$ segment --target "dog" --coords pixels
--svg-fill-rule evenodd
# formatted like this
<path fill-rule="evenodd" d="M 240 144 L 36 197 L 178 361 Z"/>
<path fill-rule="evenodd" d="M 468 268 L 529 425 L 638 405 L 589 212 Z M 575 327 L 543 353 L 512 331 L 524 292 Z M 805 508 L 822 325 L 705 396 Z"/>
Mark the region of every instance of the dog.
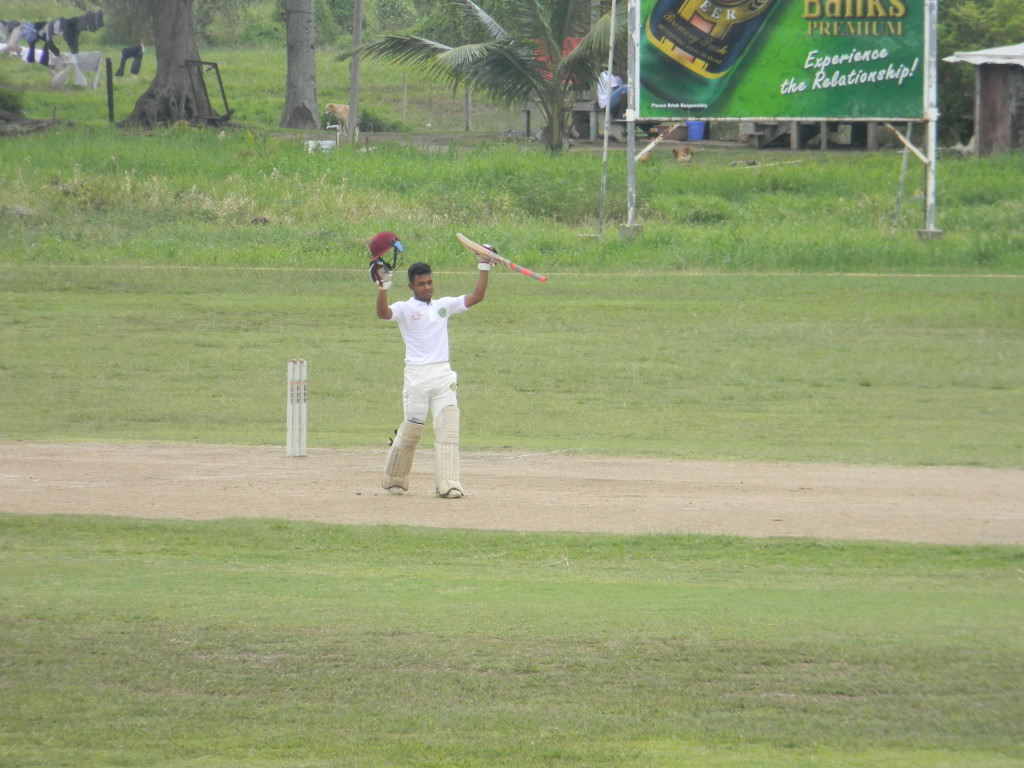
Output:
<path fill-rule="evenodd" d="M 349 106 L 346 104 L 327 103 L 325 109 L 328 116 L 332 115 L 337 119 L 339 136 L 343 130 L 347 137 L 349 134 Z"/>

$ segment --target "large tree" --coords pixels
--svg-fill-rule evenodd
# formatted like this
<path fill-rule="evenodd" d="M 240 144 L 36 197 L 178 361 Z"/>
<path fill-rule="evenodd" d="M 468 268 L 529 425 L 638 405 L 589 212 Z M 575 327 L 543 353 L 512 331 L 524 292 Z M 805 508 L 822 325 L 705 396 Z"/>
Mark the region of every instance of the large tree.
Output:
<path fill-rule="evenodd" d="M 342 54 L 342 59 L 359 53 L 367 56 L 409 65 L 428 74 L 449 80 L 455 88 L 463 84 L 507 107 L 521 106 L 534 99 L 543 118 L 549 149 L 560 150 L 567 147 L 571 109 L 578 91 L 591 88 L 606 65 L 612 19 L 606 14 L 593 23 L 591 0 L 508 0 L 503 7 L 510 20 L 507 26 L 501 24 L 471 0 L 444 0 L 452 10 L 465 15 L 480 31 L 483 41 L 453 46 L 412 35 L 389 35 Z M 620 7 L 617 35 L 625 39 L 625 2 Z"/>
<path fill-rule="evenodd" d="M 285 0 L 287 47 L 287 66 L 285 103 L 280 124 L 282 128 L 303 129 L 314 129 L 320 126 L 320 116 L 316 93 L 315 26 L 315 0 Z"/>
<path fill-rule="evenodd" d="M 201 67 L 186 62 L 199 60 L 193 9 L 194 0 L 137 0 L 138 9 L 151 18 L 156 60 L 156 73 L 148 89 L 138 98 L 133 111 L 123 124 L 149 129 L 181 121 L 219 123 L 228 119 L 231 115 L 220 115 L 213 110 L 206 88 Z"/>

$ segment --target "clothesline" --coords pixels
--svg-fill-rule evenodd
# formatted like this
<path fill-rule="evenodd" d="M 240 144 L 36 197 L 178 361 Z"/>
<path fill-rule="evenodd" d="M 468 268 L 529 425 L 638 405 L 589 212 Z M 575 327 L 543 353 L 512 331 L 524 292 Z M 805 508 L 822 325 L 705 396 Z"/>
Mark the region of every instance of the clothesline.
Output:
<path fill-rule="evenodd" d="M 79 86 L 89 86 L 85 73 L 93 73 L 91 87 L 96 90 L 99 81 L 100 51 L 78 51 L 81 32 L 95 32 L 103 27 L 103 11 L 86 12 L 79 17 L 55 19 L 43 22 L 0 21 L 0 31 L 7 43 L 0 43 L 0 49 L 20 58 L 27 63 L 36 63 L 50 67 L 52 86 L 60 88 L 69 80 Z M 145 49 L 142 43 L 122 48 L 120 66 L 115 74 L 123 77 L 126 63 L 131 60 L 131 75 L 139 74 Z M 63 36 L 71 52 L 62 54 L 54 41 L 55 36 Z M 37 58 L 35 46 L 41 42 L 43 47 Z"/>
<path fill-rule="evenodd" d="M 17 46 L 16 52 L 20 52 L 19 39 L 29 47 L 28 63 L 35 63 L 35 45 L 42 41 L 44 54 L 60 56 L 61 52 L 54 41 L 57 36 L 63 37 L 71 53 L 78 53 L 81 32 L 96 32 L 104 26 L 102 10 L 87 12 L 79 16 L 69 18 L 63 17 L 42 21 L 5 20 L 1 22 L 8 52 Z"/>

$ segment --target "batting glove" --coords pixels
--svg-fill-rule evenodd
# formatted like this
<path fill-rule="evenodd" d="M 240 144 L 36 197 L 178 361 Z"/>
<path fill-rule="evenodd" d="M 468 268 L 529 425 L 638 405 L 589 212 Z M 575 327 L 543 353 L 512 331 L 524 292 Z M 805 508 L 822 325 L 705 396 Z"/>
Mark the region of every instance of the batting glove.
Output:
<path fill-rule="evenodd" d="M 388 290 L 391 286 L 391 279 L 393 272 L 383 260 L 379 257 L 371 262 L 370 267 L 370 279 L 374 282 L 383 290 Z"/>
<path fill-rule="evenodd" d="M 485 264 L 489 266 L 494 263 L 495 263 L 494 259 L 488 256 L 477 254 L 475 254 L 479 264 L 481 265 Z M 484 243 L 483 247 L 495 253 L 497 253 L 496 249 L 492 246 L 488 244 Z"/>

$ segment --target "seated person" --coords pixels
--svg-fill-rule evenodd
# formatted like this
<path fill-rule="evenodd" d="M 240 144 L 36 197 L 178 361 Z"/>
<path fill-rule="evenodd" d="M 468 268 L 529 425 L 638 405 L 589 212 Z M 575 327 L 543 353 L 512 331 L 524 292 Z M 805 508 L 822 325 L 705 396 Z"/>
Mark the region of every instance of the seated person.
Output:
<path fill-rule="evenodd" d="M 629 87 L 620 76 L 608 71 L 603 71 L 597 80 L 597 97 L 598 105 L 602 110 L 609 106 L 613 117 L 620 118 L 624 115 Z"/>

